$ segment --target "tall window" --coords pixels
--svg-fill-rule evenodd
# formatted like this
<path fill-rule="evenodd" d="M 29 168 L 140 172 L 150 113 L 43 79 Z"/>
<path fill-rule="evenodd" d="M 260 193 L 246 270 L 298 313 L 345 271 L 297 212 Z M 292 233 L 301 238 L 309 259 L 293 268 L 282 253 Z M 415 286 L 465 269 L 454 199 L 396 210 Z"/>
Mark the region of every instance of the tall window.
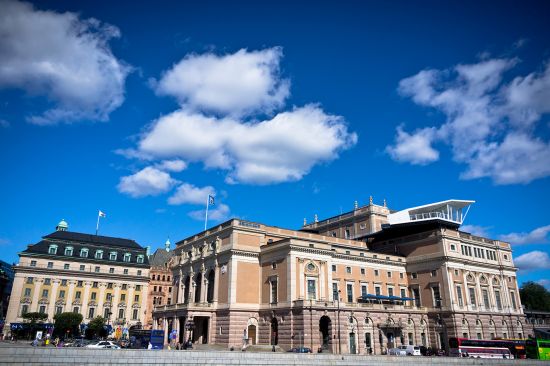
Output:
<path fill-rule="evenodd" d="M 96 292 L 92 292 L 91 295 L 91 300 L 96 300 L 97 293 Z"/>
<path fill-rule="evenodd" d="M 42 296 L 43 298 L 47 298 L 49 293 L 49 290 L 48 289 L 44 289 L 42 292 Z"/>
<path fill-rule="evenodd" d="M 338 284 L 337 282 L 333 282 L 332 287 L 333 302 L 339 300 L 338 291 Z"/>
<path fill-rule="evenodd" d="M 352 303 L 353 301 L 353 285 L 348 283 L 347 285 L 346 283 L 347 297 L 347 301 L 348 303 Z"/>
<path fill-rule="evenodd" d="M 405 288 L 401 288 L 400 290 L 400 294 L 402 298 L 406 298 L 407 297 L 406 294 L 406 290 Z"/>
<path fill-rule="evenodd" d="M 495 297 L 496 303 L 498 310 L 502 310 L 502 305 L 501 301 L 500 292 L 499 290 L 495 290 L 494 293 L 495 293 Z"/>
<path fill-rule="evenodd" d="M 79 308 L 80 307 L 77 306 L 73 307 L 73 313 L 79 313 Z"/>
<path fill-rule="evenodd" d="M 46 307 L 45 305 L 41 305 L 39 308 L 39 313 L 46 313 Z"/>
<path fill-rule="evenodd" d="M 137 320 L 138 318 L 138 309 L 133 309 L 132 318 L 133 320 Z"/>
<path fill-rule="evenodd" d="M 484 305 L 487 310 L 490 306 L 488 291 L 487 289 L 482 289 L 482 293 Z"/>
<path fill-rule="evenodd" d="M 63 310 L 63 307 L 61 306 L 57 306 L 56 309 L 55 313 L 57 314 L 61 314 Z"/>
<path fill-rule="evenodd" d="M 27 304 L 23 304 L 25 305 L 22 305 L 21 311 L 21 315 L 23 315 L 27 313 L 28 313 L 28 308 L 29 308 Z"/>
<path fill-rule="evenodd" d="M 81 297 L 81 291 L 76 291 L 75 294 L 75 299 L 80 299 Z"/>
<path fill-rule="evenodd" d="M 393 290 L 395 290 L 391 287 L 388 287 L 388 296 L 394 296 Z"/>
<path fill-rule="evenodd" d="M 310 299 L 316 299 L 316 281 L 313 279 L 307 279 L 307 298 Z"/>
<path fill-rule="evenodd" d="M 368 293 L 368 288 L 366 284 L 362 284 L 361 287 L 361 296 L 365 298 Z"/>
<path fill-rule="evenodd" d="M 90 319 L 94 318 L 95 313 L 95 309 L 94 307 L 90 307 L 89 309 L 88 318 Z"/>
<path fill-rule="evenodd" d="M 456 286 L 457 296 L 459 306 L 463 306 L 463 299 L 462 290 L 460 285 L 458 285 Z"/>
<path fill-rule="evenodd" d="M 375 294 L 377 295 L 381 295 L 381 290 L 380 286 L 375 286 Z"/>
<path fill-rule="evenodd" d="M 124 317 L 124 309 L 122 308 L 120 308 L 118 314 L 118 319 L 123 319 Z"/>
<path fill-rule="evenodd" d="M 413 288 L 412 291 L 413 291 L 413 295 L 416 307 L 420 307 L 421 305 L 420 293 L 418 288 Z"/>
<path fill-rule="evenodd" d="M 471 287 L 469 288 L 468 288 L 470 300 L 470 304 L 475 308 L 476 307 L 476 303 L 475 288 Z"/>
<path fill-rule="evenodd" d="M 270 281 L 271 285 L 271 302 L 272 304 L 276 304 L 278 301 L 278 282 L 276 278 Z"/>
<path fill-rule="evenodd" d="M 440 290 L 439 286 L 435 286 L 433 287 L 432 288 L 434 305 L 436 307 L 441 307 L 441 301 Z"/>
<path fill-rule="evenodd" d="M 24 297 L 30 297 L 31 295 L 31 289 L 29 288 L 25 288 L 24 293 Z"/>
<path fill-rule="evenodd" d="M 56 254 L 57 252 L 57 247 L 59 246 L 52 244 L 49 246 L 48 253 L 49 254 Z"/>
<path fill-rule="evenodd" d="M 137 258 L 137 263 L 143 263 L 144 261 L 144 256 L 142 255 L 138 255 Z"/>
<path fill-rule="evenodd" d="M 73 254 L 73 248 L 72 246 L 69 246 L 65 247 L 64 255 L 67 256 L 72 256 Z"/>
<path fill-rule="evenodd" d="M 65 298 L 65 290 L 60 290 L 59 294 L 59 298 Z"/>

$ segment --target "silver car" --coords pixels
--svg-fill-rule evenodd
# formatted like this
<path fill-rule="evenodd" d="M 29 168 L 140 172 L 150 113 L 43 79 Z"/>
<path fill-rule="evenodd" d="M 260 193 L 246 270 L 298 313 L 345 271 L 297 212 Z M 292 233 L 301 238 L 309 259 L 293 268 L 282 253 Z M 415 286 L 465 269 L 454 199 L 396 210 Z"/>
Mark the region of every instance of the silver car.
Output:
<path fill-rule="evenodd" d="M 388 355 L 405 356 L 407 356 L 407 350 L 406 346 L 400 346 L 398 347 L 389 349 L 388 351 Z"/>

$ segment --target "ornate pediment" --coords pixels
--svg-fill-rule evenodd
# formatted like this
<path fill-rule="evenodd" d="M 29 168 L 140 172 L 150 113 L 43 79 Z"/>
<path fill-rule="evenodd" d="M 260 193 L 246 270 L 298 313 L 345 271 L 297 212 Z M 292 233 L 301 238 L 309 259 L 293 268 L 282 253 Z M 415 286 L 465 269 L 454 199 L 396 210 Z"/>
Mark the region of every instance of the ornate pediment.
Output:
<path fill-rule="evenodd" d="M 46 298 L 41 298 L 38 302 L 38 304 L 44 305 L 47 304 L 45 305 L 49 304 L 49 300 Z"/>
<path fill-rule="evenodd" d="M 118 306 L 118 308 L 126 308 L 126 303 L 119 303 Z"/>
<path fill-rule="evenodd" d="M 81 300 L 79 299 L 75 299 L 72 303 L 72 305 L 81 305 Z"/>
<path fill-rule="evenodd" d="M 27 297 L 22 297 L 24 298 L 21 298 L 20 302 L 26 304 L 30 304 L 32 302 L 31 298 Z"/>
<path fill-rule="evenodd" d="M 138 303 L 134 303 L 132 306 L 133 309 L 140 308 L 140 304 Z"/>
<path fill-rule="evenodd" d="M 63 305 L 65 305 L 65 300 L 63 299 L 59 299 L 54 303 L 58 306 Z"/>
<path fill-rule="evenodd" d="M 91 301 L 87 304 L 89 305 L 87 306 L 94 307 L 97 305 L 96 301 Z"/>

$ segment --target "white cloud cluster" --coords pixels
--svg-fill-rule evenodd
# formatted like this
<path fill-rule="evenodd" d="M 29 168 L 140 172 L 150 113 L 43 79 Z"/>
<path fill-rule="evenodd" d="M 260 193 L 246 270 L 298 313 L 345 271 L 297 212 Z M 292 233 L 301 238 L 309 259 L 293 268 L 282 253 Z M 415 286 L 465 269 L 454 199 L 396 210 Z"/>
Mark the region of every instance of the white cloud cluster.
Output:
<path fill-rule="evenodd" d="M 180 172 L 186 169 L 188 164 L 184 161 L 177 159 L 173 159 L 175 160 L 166 160 L 159 163 L 155 166 L 157 169 L 174 172 Z"/>
<path fill-rule="evenodd" d="M 550 231 L 550 225 L 546 225 L 535 229 L 530 232 L 526 233 L 525 232 L 519 233 L 512 233 L 500 236 L 500 239 L 509 243 L 518 245 L 529 244 L 543 244 L 548 242 L 547 236 Z"/>
<path fill-rule="evenodd" d="M 120 192 L 127 194 L 134 198 L 148 196 L 155 196 L 169 191 L 178 181 L 174 179 L 169 174 L 153 167 L 147 167 L 132 175 L 123 177 L 122 177 L 117 187 Z"/>
<path fill-rule="evenodd" d="M 207 167 L 224 169 L 230 171 L 228 181 L 261 184 L 298 180 L 316 164 L 336 158 L 339 151 L 353 146 L 357 139 L 356 135 L 348 132 L 347 128 L 340 117 L 326 114 L 318 106 L 309 105 L 287 112 L 280 113 L 271 119 L 255 123 L 245 123 L 229 118 L 219 119 L 181 110 L 172 113 L 157 120 L 145 134 L 139 144 L 139 151 L 160 158 L 177 157 L 189 161 L 200 161 Z"/>
<path fill-rule="evenodd" d="M 466 232 L 476 236 L 485 237 L 489 237 L 488 231 L 488 227 L 481 226 L 475 225 L 461 225 L 460 227 L 460 231 Z"/>
<path fill-rule="evenodd" d="M 514 264 L 522 271 L 527 271 L 539 269 L 550 269 L 550 257 L 548 253 L 541 251 L 532 251 L 521 255 L 514 260 Z"/>
<path fill-rule="evenodd" d="M 503 81 L 504 73 L 514 68 L 519 61 L 515 59 L 491 59 L 468 65 L 458 65 L 450 70 L 424 70 L 411 77 L 401 80 L 398 89 L 401 95 L 411 98 L 416 104 L 436 109 L 446 117 L 446 122 L 439 126 L 420 129 L 409 134 L 399 125 L 395 143 L 385 149 L 394 160 L 416 164 L 427 164 L 438 160 L 439 154 L 433 147 L 434 142 L 448 143 L 452 148 L 454 161 L 468 165 L 466 171 L 461 174 L 461 178 L 466 179 L 489 177 L 497 184 L 507 184 L 526 183 L 550 175 L 550 143 L 535 136 L 535 130 L 543 114 L 550 112 L 550 64 L 546 65 L 543 72 L 532 73 L 524 77 L 517 77 L 507 84 Z"/>
<path fill-rule="evenodd" d="M 188 183 L 184 183 L 179 186 L 174 194 L 168 199 L 168 203 L 172 205 L 189 204 L 206 204 L 206 200 L 209 195 L 215 196 L 216 192 L 214 188 L 210 186 L 206 186 L 201 188 L 195 186 Z"/>
<path fill-rule="evenodd" d="M 80 119 L 106 121 L 111 112 L 120 106 L 124 100 L 124 84 L 130 68 L 113 55 L 108 44 L 109 40 L 121 36 L 117 28 L 94 19 L 80 20 L 77 14 L 69 12 L 59 13 L 34 9 L 31 4 L 9 0 L 1 0 L 0 8 L 0 88 L 15 88 L 24 90 L 32 95 L 45 95 L 55 106 L 40 115 L 29 116 L 28 121 L 38 124 L 51 124 L 61 122 L 70 122 Z"/>
<path fill-rule="evenodd" d="M 222 221 L 227 220 L 230 216 L 230 210 L 228 206 L 224 204 L 220 204 L 212 208 L 209 208 L 208 214 L 208 218 L 214 221 Z M 199 221 L 205 219 L 205 210 L 198 210 L 189 212 L 189 216 L 194 219 Z"/>
<path fill-rule="evenodd" d="M 277 47 L 258 51 L 249 51 L 242 49 L 235 53 L 219 56 L 212 53 L 188 55 L 164 74 L 158 82 L 154 82 L 157 94 L 174 96 L 182 105 L 194 110 L 214 112 L 233 115 L 240 115 L 258 111 L 269 112 L 283 105 L 289 94 L 290 81 L 279 78 L 279 63 L 282 56 L 282 49 Z"/>

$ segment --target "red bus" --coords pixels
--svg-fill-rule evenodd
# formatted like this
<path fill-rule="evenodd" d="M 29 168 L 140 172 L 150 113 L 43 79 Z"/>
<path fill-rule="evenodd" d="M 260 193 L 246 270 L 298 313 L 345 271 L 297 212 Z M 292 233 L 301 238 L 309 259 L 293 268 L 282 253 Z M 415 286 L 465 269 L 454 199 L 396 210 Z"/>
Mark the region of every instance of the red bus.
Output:
<path fill-rule="evenodd" d="M 461 338 L 456 338 L 454 337 L 449 339 L 450 353 L 451 356 L 464 356 L 467 352 L 467 348 L 473 347 L 477 349 L 485 348 L 489 348 L 493 349 L 497 348 L 501 349 L 504 348 L 508 349 L 512 358 L 526 359 L 526 340 L 520 339 L 506 339 L 484 340 Z M 504 354 L 499 358 L 504 358 Z"/>

